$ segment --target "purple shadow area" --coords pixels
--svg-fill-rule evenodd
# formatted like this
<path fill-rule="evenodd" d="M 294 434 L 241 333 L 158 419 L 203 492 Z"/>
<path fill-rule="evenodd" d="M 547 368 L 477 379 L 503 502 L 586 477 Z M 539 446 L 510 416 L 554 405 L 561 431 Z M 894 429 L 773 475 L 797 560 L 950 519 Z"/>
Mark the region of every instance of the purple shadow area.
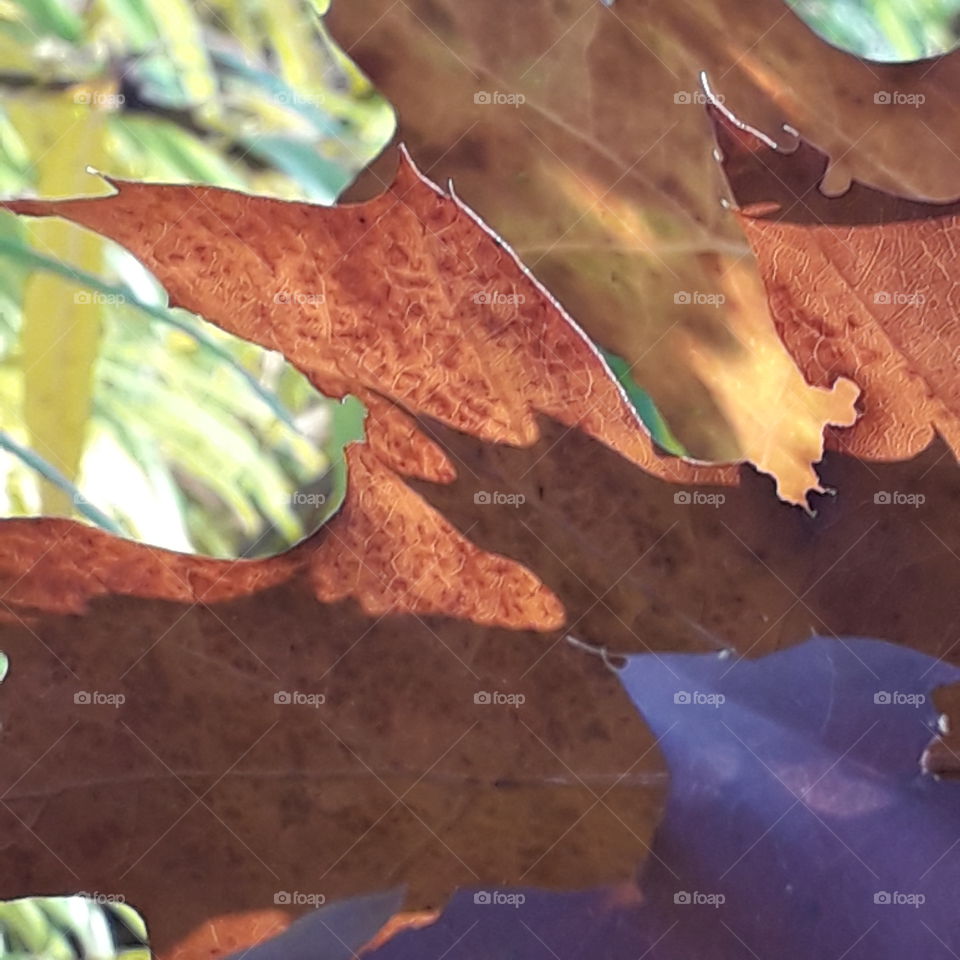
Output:
<path fill-rule="evenodd" d="M 526 889 L 459 893 L 434 926 L 402 934 L 375 953 L 377 960 L 552 960 L 873 960 L 950 960 L 960 953 L 960 786 L 921 773 L 920 757 L 936 730 L 936 713 L 930 695 L 936 687 L 960 680 L 960 670 L 910 650 L 877 641 L 814 638 L 799 646 L 753 661 L 707 655 L 644 655 L 631 658 L 620 676 L 657 737 L 672 774 L 667 810 L 641 878 L 645 904 L 617 906 L 609 891 L 559 895 Z"/>
<path fill-rule="evenodd" d="M 813 638 L 804 644 L 754 661 L 678 655 L 634 657 L 623 672 L 623 682 L 659 739 L 672 775 L 668 803 L 642 883 L 649 900 L 644 908 L 652 937 L 664 935 L 648 957 L 742 958 L 750 956 L 826 960 L 879 960 L 918 957 L 948 960 L 960 952 L 960 785 L 922 774 L 919 759 L 935 733 L 937 715 L 930 696 L 933 688 L 960 680 L 960 670 L 913 651 L 878 641 Z"/>

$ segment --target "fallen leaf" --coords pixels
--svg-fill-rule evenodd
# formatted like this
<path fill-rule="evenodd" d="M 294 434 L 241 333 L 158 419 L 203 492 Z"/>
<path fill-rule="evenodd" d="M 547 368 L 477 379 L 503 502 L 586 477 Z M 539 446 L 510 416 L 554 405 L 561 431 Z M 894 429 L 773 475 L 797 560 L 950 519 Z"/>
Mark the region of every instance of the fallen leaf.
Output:
<path fill-rule="evenodd" d="M 523 877 L 538 885 L 568 887 L 629 879 L 656 822 L 663 783 L 648 734 L 615 678 L 598 659 L 552 636 L 487 628 L 451 618 L 364 614 L 354 601 L 318 602 L 307 563 L 288 556 L 256 562 L 212 561 L 135 544 L 67 520 L 11 520 L 0 523 L 0 644 L 11 665 L 0 692 L 4 731 L 0 747 L 0 818 L 10 870 L 0 872 L 0 892 L 87 889 L 113 893 L 142 908 L 161 955 L 210 916 L 268 908 L 286 891 L 294 912 L 322 897 L 329 901 L 405 882 L 408 910 L 436 909 L 457 886 Z"/>
<path fill-rule="evenodd" d="M 723 166 L 740 209 L 740 221 L 756 253 L 779 334 L 812 384 L 826 385 L 843 376 L 852 377 L 863 390 L 864 415 L 854 428 L 835 437 L 836 444 L 858 457 L 884 459 L 912 456 L 929 444 L 936 432 L 945 438 L 955 457 L 960 456 L 960 383 L 956 375 L 960 352 L 960 334 L 954 319 L 960 306 L 953 279 L 960 261 L 955 248 L 960 222 L 960 204 L 929 204 L 883 193 L 857 182 L 839 196 L 828 196 L 821 190 L 829 158 L 806 141 L 787 134 L 786 150 L 715 105 L 710 110 L 723 158 Z"/>
<path fill-rule="evenodd" d="M 420 174 L 403 152 L 395 181 L 385 193 L 365 204 L 329 208 L 257 197 L 212 187 L 145 184 L 110 180 L 118 192 L 102 199 L 8 201 L 3 205 L 18 213 L 63 217 L 103 233 L 132 250 L 169 290 L 172 303 L 198 312 L 232 333 L 285 354 L 327 395 L 357 394 L 369 407 L 371 423 L 365 446 L 348 450 L 349 490 L 343 509 L 307 549 L 316 595 L 327 603 L 354 596 L 367 613 L 447 614 L 516 628 L 555 629 L 564 620 L 561 604 L 534 575 L 508 559 L 481 552 L 411 492 L 401 476 L 448 482 L 455 474 L 454 464 L 411 422 L 409 414 L 425 414 L 491 442 L 529 445 L 538 437 L 535 414 L 545 414 L 600 439 L 643 468 L 677 481 L 733 480 L 732 472 L 659 456 L 626 397 L 595 348 L 503 244 L 453 195 L 444 194 Z"/>

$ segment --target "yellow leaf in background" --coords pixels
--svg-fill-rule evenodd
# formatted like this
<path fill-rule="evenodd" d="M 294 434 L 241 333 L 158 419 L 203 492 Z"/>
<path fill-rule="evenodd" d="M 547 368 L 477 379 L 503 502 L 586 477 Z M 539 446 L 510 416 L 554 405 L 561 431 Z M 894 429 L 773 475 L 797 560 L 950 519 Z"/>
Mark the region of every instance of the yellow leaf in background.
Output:
<path fill-rule="evenodd" d="M 263 7 L 263 17 L 270 42 L 276 53 L 279 63 L 281 76 L 292 89 L 301 92 L 306 100 L 312 95 L 318 96 L 326 87 L 323 72 L 323 63 L 318 54 L 318 19 L 298 0 L 272 0 Z"/>
<path fill-rule="evenodd" d="M 24 417 L 29 433 L 29 445 L 73 482 L 77 476 L 91 410 L 93 372 L 101 334 L 98 295 L 54 274 L 40 272 L 32 274 L 25 285 L 21 339 Z M 36 191 L 43 197 L 110 192 L 103 182 L 86 174 L 84 167 L 101 163 L 106 112 L 100 106 L 109 102 L 109 95 L 86 87 L 43 98 L 41 110 L 36 96 L 7 100 L 7 111 L 36 164 Z M 61 220 L 30 223 L 28 237 L 36 250 L 94 274 L 101 269 L 104 240 Z M 69 515 L 75 512 L 69 494 L 46 481 L 41 481 L 41 501 L 44 513 Z"/>
<path fill-rule="evenodd" d="M 187 0 L 148 0 L 147 7 L 171 59 L 178 69 L 185 94 L 201 115 L 217 116 L 218 110 L 217 102 L 218 89 L 217 82 L 203 36 L 201 24 L 196 14 L 196 5 Z"/>
<path fill-rule="evenodd" d="M 251 56 L 257 54 L 261 44 L 260 37 L 252 16 L 248 0 L 210 0 L 207 4 L 210 10 L 214 11 L 227 30 L 230 35 L 240 46 L 246 55 Z"/>

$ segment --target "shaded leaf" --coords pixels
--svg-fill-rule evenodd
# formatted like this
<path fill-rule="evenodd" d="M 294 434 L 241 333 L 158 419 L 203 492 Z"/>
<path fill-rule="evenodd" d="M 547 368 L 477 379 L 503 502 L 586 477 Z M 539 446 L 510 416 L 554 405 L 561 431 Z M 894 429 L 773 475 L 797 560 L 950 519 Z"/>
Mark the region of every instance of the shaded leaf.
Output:
<path fill-rule="evenodd" d="M 407 882 L 412 909 L 437 908 L 456 886 L 518 877 L 551 887 L 613 882 L 629 878 L 655 822 L 661 777 L 646 770 L 653 757 L 644 727 L 614 677 L 599 660 L 549 636 L 507 632 L 445 618 L 367 617 L 351 602 L 319 604 L 303 562 L 310 545 L 274 560 L 227 562 L 175 554 L 111 537 L 67 520 L 15 521 L 0 524 L 0 594 L 3 598 L 0 646 L 9 656 L 10 672 L 2 687 L 3 730 L 0 824 L 18 871 L 0 876 L 0 890 L 112 889 L 143 909 L 161 953 L 209 917 L 273 906 L 279 892 L 295 893 L 290 909 Z M 524 702 L 491 702 L 495 694 L 524 697 Z M 235 599 L 214 599 L 223 586 Z"/>
<path fill-rule="evenodd" d="M 443 617 L 363 615 L 354 602 L 318 603 L 311 574 L 313 550 L 335 540 L 336 521 L 294 551 L 273 559 L 230 563 L 180 555 L 123 541 L 64 520 L 7 521 L 0 525 L 0 646 L 10 657 L 10 672 L 0 691 L 4 722 L 0 822 L 10 856 L 22 865 L 8 890 L 116 889 L 144 910 L 161 951 L 213 915 L 271 907 L 278 889 L 342 898 L 407 881 L 409 909 L 437 909 L 456 886 L 489 889 L 518 884 L 580 888 L 627 879 L 642 859 L 660 808 L 665 773 L 654 743 L 603 660 L 582 647 L 586 642 L 615 651 L 736 649 L 759 654 L 804 640 L 813 629 L 849 633 L 855 626 L 944 657 L 953 647 L 960 603 L 956 582 L 960 535 L 955 468 L 935 445 L 913 460 L 873 466 L 833 453 L 823 462 L 824 480 L 840 489 L 810 517 L 770 497 L 769 481 L 745 471 L 739 488 L 700 488 L 706 502 L 641 470 L 625 469 L 622 457 L 581 432 L 545 420 L 531 449 L 486 443 L 431 421 L 424 424 L 462 468 L 452 484 L 418 483 L 418 489 L 481 545 L 528 564 L 565 602 L 572 636 L 511 632 Z M 474 494 L 507 475 L 526 500 L 520 507 L 477 503 Z M 919 507 L 874 502 L 877 490 L 907 490 L 926 499 Z M 524 694 L 523 705 L 474 703 L 477 693 Z M 323 705 L 274 703 L 279 692 L 325 696 Z M 74 702 L 78 692 L 124 695 L 121 705 Z"/>
<path fill-rule="evenodd" d="M 824 425 L 852 423 L 856 390 L 848 381 L 811 389 L 777 337 L 760 282 L 740 235 L 720 204 L 721 186 L 706 137 L 698 73 L 705 69 L 723 79 L 724 94 L 763 113 L 776 98 L 782 116 L 818 111 L 823 103 L 847 103 L 847 85 L 869 73 L 862 64 L 827 47 L 777 0 L 759 0 L 746 16 L 736 0 L 677 5 L 673 0 L 617 3 L 495 0 L 482 4 L 429 0 L 400 4 L 334 2 L 330 16 L 332 32 L 397 108 L 401 135 L 434 178 L 452 178 L 462 196 L 495 228 L 595 340 L 627 361 L 639 386 L 648 393 L 684 448 L 699 459 L 751 462 L 777 478 L 780 496 L 797 503 L 818 484 L 812 465 L 820 459 Z M 817 120 L 817 130 L 846 138 L 848 126 L 835 124 L 833 109 Z M 854 156 L 875 161 L 860 145 Z M 863 126 L 877 125 L 873 112 Z"/>
<path fill-rule="evenodd" d="M 563 896 L 525 889 L 504 889 L 477 902 L 472 894 L 458 897 L 431 928 L 399 935 L 374 955 L 380 960 L 404 960 L 441 955 L 453 960 L 481 960 L 494 956 L 575 960 L 588 955 L 613 960 L 697 958 L 701 960 L 742 960 L 747 957 L 846 957 L 852 960 L 894 960 L 916 956 L 950 960 L 960 945 L 954 895 L 960 863 L 952 853 L 960 826 L 959 787 L 920 773 L 920 757 L 937 728 L 930 696 L 935 686 L 960 678 L 958 669 L 918 653 L 869 640 L 818 638 L 753 662 L 709 655 L 645 655 L 632 659 L 620 676 L 655 732 L 670 769 L 671 786 L 666 809 L 641 878 L 642 902 L 618 897 L 613 890 Z"/>
<path fill-rule="evenodd" d="M 713 657 L 639 657 L 623 672 L 624 683 L 658 737 L 671 772 L 672 788 L 645 877 L 647 939 L 653 959 L 692 954 L 705 959 L 743 956 L 743 951 L 787 958 L 840 955 L 866 960 L 920 956 L 948 959 L 960 945 L 953 892 L 960 877 L 960 860 L 951 853 L 957 837 L 960 787 L 921 773 L 921 756 L 937 731 L 937 713 L 930 698 L 935 687 L 960 680 L 959 669 L 924 655 L 867 640 L 815 638 L 800 646 L 752 663 Z M 725 895 L 724 903 L 694 902 L 693 892 Z M 757 908 L 773 891 L 777 907 L 758 912 Z"/>
<path fill-rule="evenodd" d="M 945 438 L 955 457 L 960 456 L 960 382 L 956 376 L 960 352 L 960 333 L 954 318 L 960 308 L 954 283 L 959 259 L 955 248 L 960 204 L 928 204 L 882 193 L 857 182 L 839 196 L 828 196 L 821 190 L 829 158 L 804 140 L 797 140 L 788 152 L 717 107 L 710 108 L 728 178 L 741 210 L 740 220 L 756 252 L 779 334 L 812 384 L 826 385 L 839 376 L 851 376 L 863 390 L 864 415 L 854 428 L 837 437 L 837 443 L 857 456 L 882 459 L 912 456 L 929 444 L 936 432 Z"/>

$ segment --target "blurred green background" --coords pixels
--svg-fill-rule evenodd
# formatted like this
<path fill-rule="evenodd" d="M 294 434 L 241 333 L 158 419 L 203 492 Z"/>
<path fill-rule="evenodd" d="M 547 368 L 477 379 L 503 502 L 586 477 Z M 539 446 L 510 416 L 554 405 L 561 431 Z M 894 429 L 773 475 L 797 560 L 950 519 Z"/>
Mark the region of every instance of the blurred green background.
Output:
<path fill-rule="evenodd" d="M 135 259 L 114 244 L 57 220 L 27 222 L 3 213 L 0 235 L 0 514 L 71 514 L 150 543 L 224 557 L 274 553 L 311 531 L 337 503 L 343 487 L 341 447 L 361 431 L 362 407 L 325 400 L 280 357 L 229 336 L 191 314 L 166 307 L 166 295 Z M 59 196 L 108 191 L 86 166 L 129 179 L 202 182 L 274 196 L 331 203 L 393 135 L 394 113 L 325 34 L 318 0 L 0 0 L 0 193 Z"/>
<path fill-rule="evenodd" d="M 120 898 L 92 894 L 87 897 L 34 897 L 0 902 L 0 960 L 117 960 L 150 960 L 146 925 L 137 912 Z"/>
<path fill-rule="evenodd" d="M 960 27 L 960 0 L 786 0 L 789 6 L 827 41 L 840 48 L 865 58 L 885 62 L 911 61 L 948 52 L 957 46 Z"/>
<path fill-rule="evenodd" d="M 342 446 L 362 433 L 362 407 L 323 399 L 281 357 L 235 339 L 184 311 L 167 308 L 165 294 L 136 260 L 117 246 L 66 223 L 25 221 L 0 213 L 0 515 L 67 514 L 167 548 L 229 557 L 274 554 L 311 531 L 338 505 L 344 486 Z M 322 26 L 327 0 L 0 0 L 0 194 L 58 196 L 106 191 L 104 183 L 84 172 L 85 165 L 122 177 L 169 182 L 199 182 L 330 204 L 393 136 L 394 113 L 329 38 Z M 960 0 L 790 0 L 790 5 L 830 42 L 873 59 L 913 59 L 954 47 Z M 668 432 L 642 395 L 637 408 L 662 444 L 672 450 Z"/>

